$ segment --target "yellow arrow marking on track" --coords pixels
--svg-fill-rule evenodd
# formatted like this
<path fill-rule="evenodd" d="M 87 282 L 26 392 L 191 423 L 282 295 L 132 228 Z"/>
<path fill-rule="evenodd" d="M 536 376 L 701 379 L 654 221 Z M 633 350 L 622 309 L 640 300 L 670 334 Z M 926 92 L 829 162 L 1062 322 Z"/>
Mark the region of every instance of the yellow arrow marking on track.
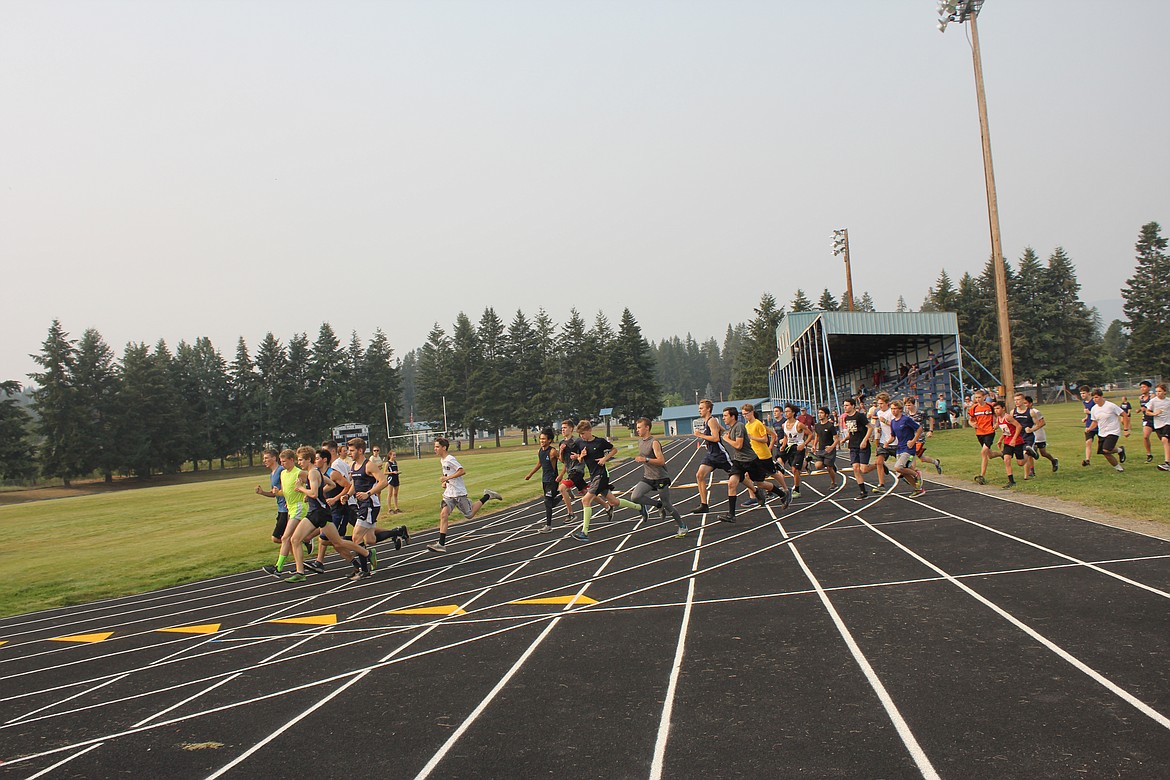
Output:
<path fill-rule="evenodd" d="M 442 615 L 465 614 L 467 613 L 457 605 L 439 605 L 431 607 L 415 608 L 388 611 L 383 614 L 419 615 Z"/>
<path fill-rule="evenodd" d="M 509 603 L 515 605 L 557 605 L 580 604 L 594 604 L 598 603 L 595 599 L 582 595 L 570 595 L 566 596 L 559 596 L 530 599 L 514 601 Z"/>
<path fill-rule="evenodd" d="M 68 636 L 52 638 L 50 641 L 88 643 L 95 643 L 103 641 L 113 635 L 114 632 L 103 632 L 90 634 Z"/>
<path fill-rule="evenodd" d="M 209 624 L 197 625 L 159 629 L 158 632 L 182 633 L 187 634 L 211 634 L 219 631 L 221 624 L 219 623 Z"/>
<path fill-rule="evenodd" d="M 7 644 L 8 641 L 6 640 L 0 640 L 0 645 Z"/>
<path fill-rule="evenodd" d="M 285 624 L 314 625 L 333 625 L 337 623 L 337 618 L 336 614 L 321 615 L 279 619 L 269 621 L 270 623 Z"/>

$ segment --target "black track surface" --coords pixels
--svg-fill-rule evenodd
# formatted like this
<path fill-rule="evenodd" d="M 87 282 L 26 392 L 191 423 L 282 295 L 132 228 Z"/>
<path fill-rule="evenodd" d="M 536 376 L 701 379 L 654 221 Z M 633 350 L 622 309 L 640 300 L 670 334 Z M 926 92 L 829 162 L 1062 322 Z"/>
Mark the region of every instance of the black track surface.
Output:
<path fill-rule="evenodd" d="M 252 571 L 167 590 L 0 620 L 0 777 L 186 777 L 835 778 L 1170 778 L 1170 543 L 934 483 L 923 499 L 910 500 L 905 486 L 866 501 L 822 475 L 811 477 L 788 512 L 774 506 L 742 512 L 734 526 L 686 514 L 692 533 L 676 540 L 673 524 L 619 509 L 614 523 L 595 519 L 588 544 L 572 540 L 563 521 L 550 535 L 537 533 L 543 507 L 524 505 L 453 526 L 445 556 L 425 551 L 435 532 L 423 533 L 399 554 L 386 547 L 375 578 L 351 584 L 341 561 L 298 587 Z M 698 460 L 691 444 L 673 443 L 665 448 L 677 483 L 692 482 Z M 632 488 L 640 468 L 631 463 L 614 469 L 620 489 Z M 672 493 L 684 513 L 698 505 L 693 487 Z M 212 633 L 172 633 L 161 629 L 220 624 Z M 725 510 L 725 487 L 713 487 L 712 512 Z M 273 620 L 308 617 L 337 622 L 276 624 Z M 562 603 L 523 605 L 517 601 L 559 597 Z M 103 641 L 58 640 L 110 632 Z"/>

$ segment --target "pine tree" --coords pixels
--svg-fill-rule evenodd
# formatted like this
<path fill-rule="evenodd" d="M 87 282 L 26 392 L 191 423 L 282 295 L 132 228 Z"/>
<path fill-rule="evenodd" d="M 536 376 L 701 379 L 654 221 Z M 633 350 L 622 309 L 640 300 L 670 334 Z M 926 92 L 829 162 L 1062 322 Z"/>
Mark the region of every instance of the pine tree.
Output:
<path fill-rule="evenodd" d="M 288 342 L 287 359 L 284 368 L 283 384 L 287 394 L 279 415 L 282 433 L 287 436 L 290 443 L 298 443 L 320 441 L 330 431 L 332 424 L 315 415 L 316 410 L 310 380 L 312 349 L 306 333 L 296 333 Z"/>
<path fill-rule="evenodd" d="M 76 355 L 76 344 L 63 329 L 59 320 L 53 320 L 40 354 L 31 356 L 42 370 L 30 375 L 38 387 L 32 392 L 33 406 L 37 415 L 35 431 L 43 440 L 39 450 L 40 470 L 44 476 L 61 478 L 66 486 L 70 486 L 72 479 L 87 473 L 81 460 L 82 432 L 81 412 L 77 402 L 77 392 L 73 378 Z"/>
<path fill-rule="evenodd" d="M 810 300 L 802 289 L 798 288 L 794 297 L 790 305 L 791 312 L 803 312 L 812 311 L 813 307 Z"/>
<path fill-rule="evenodd" d="M 857 311 L 866 312 L 874 312 L 876 311 L 874 302 L 869 292 L 865 291 L 863 294 L 861 299 L 855 307 Z"/>
<path fill-rule="evenodd" d="M 1036 369 L 1048 363 L 1046 353 L 1050 347 L 1050 334 L 1042 319 L 1044 275 L 1044 269 L 1032 247 L 1026 247 L 1014 277 L 1009 303 L 1011 340 L 1014 365 L 1024 377 L 1033 378 Z"/>
<path fill-rule="evenodd" d="M 1036 381 L 1054 381 L 1078 383 L 1098 383 L 1102 378 L 1101 342 L 1098 324 L 1099 316 L 1079 299 L 1081 287 L 1071 260 L 1060 246 L 1049 256 L 1043 277 L 1041 318 L 1051 340 L 1046 346 L 1045 360 L 1037 366 Z"/>
<path fill-rule="evenodd" d="M 477 418 L 483 421 L 488 430 L 493 432 L 497 448 L 501 445 L 500 432 L 509 416 L 508 407 L 510 403 L 505 382 L 505 355 L 507 349 L 504 324 L 492 307 L 487 307 L 483 312 L 477 327 L 476 335 L 479 346 L 479 357 L 473 373 L 472 405 Z"/>
<path fill-rule="evenodd" d="M 77 390 L 77 413 L 80 419 L 79 431 L 80 439 L 79 449 L 84 460 L 82 471 L 101 471 L 107 484 L 113 480 L 113 471 L 117 465 L 117 455 L 113 448 L 113 423 L 119 401 L 120 387 L 115 354 L 96 329 L 85 330 L 78 344 L 73 372 L 73 383 Z"/>
<path fill-rule="evenodd" d="M 568 412 L 565 402 L 565 396 L 561 384 L 561 358 L 557 335 L 557 325 L 543 308 L 538 310 L 533 322 L 539 372 L 539 387 L 532 407 L 538 420 L 548 420 L 554 428 L 558 428 L 558 421 L 565 418 Z"/>
<path fill-rule="evenodd" d="M 257 406 L 257 428 L 258 440 L 261 446 L 274 446 L 278 448 L 293 445 L 295 441 L 286 436 L 282 424 L 283 409 L 291 394 L 291 390 L 285 383 L 287 371 L 287 354 L 283 344 L 269 331 L 262 340 L 257 350 L 255 361 L 256 374 L 255 395 Z"/>
<path fill-rule="evenodd" d="M 445 398 L 454 396 L 455 389 L 451 342 L 442 327 L 436 322 L 429 333 L 426 343 L 418 350 L 418 358 L 415 382 L 415 422 L 429 421 L 434 429 L 438 430 L 443 426 Z"/>
<path fill-rule="evenodd" d="M 932 288 L 928 291 L 929 310 L 924 302 L 923 311 L 954 311 L 957 304 L 957 292 L 947 271 L 943 269 Z"/>
<path fill-rule="evenodd" d="M 662 413 L 661 388 L 655 380 L 654 356 L 636 320 L 628 308 L 623 311 L 617 335 L 613 343 L 609 361 L 617 377 L 614 390 L 613 403 L 617 419 L 624 425 L 632 429 L 637 418 L 645 416 L 653 420 Z"/>
<path fill-rule="evenodd" d="M 254 452 L 261 447 L 263 441 L 259 433 L 259 404 L 255 366 L 251 358 L 244 337 L 238 339 L 235 358 L 230 366 L 227 401 L 227 406 L 232 422 L 229 439 L 229 450 L 246 452 L 249 466 L 254 466 Z"/>
<path fill-rule="evenodd" d="M 556 395 L 552 396 L 555 404 L 556 417 L 579 420 L 586 416 L 590 418 L 598 411 L 591 408 L 590 371 L 600 358 L 587 352 L 586 326 L 584 320 L 577 310 L 573 308 L 567 321 L 562 324 L 556 348 L 558 355 L 555 366 L 555 386 Z"/>
<path fill-rule="evenodd" d="M 1117 381 L 1130 370 L 1125 360 L 1128 348 L 1129 335 L 1127 334 L 1122 320 L 1114 319 L 1105 331 L 1102 340 L 1102 363 L 1107 381 Z"/>
<path fill-rule="evenodd" d="M 36 475 L 36 467 L 30 455 L 32 447 L 30 439 L 30 418 L 14 397 L 22 391 L 19 383 L 15 381 L 0 382 L 0 443 L 0 479 L 9 480 L 30 480 Z"/>
<path fill-rule="evenodd" d="M 1167 253 L 1167 239 L 1160 235 L 1160 225 L 1156 222 L 1150 222 L 1142 226 L 1135 248 L 1136 269 L 1122 290 L 1130 335 L 1125 355 L 1126 361 L 1133 371 L 1150 376 L 1170 377 L 1170 257 Z"/>
<path fill-rule="evenodd" d="M 389 429 L 390 435 L 401 433 L 403 427 L 400 409 L 401 387 L 402 383 L 400 370 L 394 363 L 394 353 L 387 336 L 380 328 L 376 328 L 374 334 L 362 355 L 359 368 L 352 382 L 355 410 L 358 419 L 368 422 L 371 428 L 371 439 L 375 438 L 374 431 L 379 431 L 378 439 Z"/>
<path fill-rule="evenodd" d="M 502 387 L 504 398 L 508 399 L 504 424 L 520 428 L 525 446 L 529 443 L 529 429 L 540 422 L 551 423 L 547 417 L 543 419 L 538 404 L 542 380 L 542 356 L 539 350 L 537 333 L 521 309 L 517 309 L 506 334 L 504 352 L 501 363 L 503 368 Z"/>
<path fill-rule="evenodd" d="M 478 337 L 474 326 L 465 313 L 460 312 L 454 325 L 451 343 L 451 351 L 454 391 L 447 401 L 450 422 L 467 433 L 469 448 L 474 449 L 475 435 L 480 423 L 474 405 L 475 390 L 474 377 L 481 357 Z"/>
<path fill-rule="evenodd" d="M 400 419 L 405 422 L 412 422 L 413 411 L 416 405 L 417 370 L 418 350 L 409 350 L 399 362 L 398 368 L 401 381 Z"/>
<path fill-rule="evenodd" d="M 776 331 L 784 312 L 782 307 L 777 308 L 775 299 L 770 293 L 764 293 L 755 309 L 755 316 L 747 327 L 747 335 L 742 349 L 735 357 L 731 395 L 740 399 L 764 397 L 768 395 L 768 377 L 770 368 L 777 358 Z"/>
<path fill-rule="evenodd" d="M 818 309 L 822 311 L 836 311 L 840 309 L 840 304 L 827 287 L 824 289 L 818 302 Z"/>
<path fill-rule="evenodd" d="M 312 345 L 306 373 L 309 397 L 306 409 L 313 419 L 330 421 L 330 426 L 348 421 L 354 412 L 351 400 L 354 391 L 351 386 L 352 374 L 349 368 L 346 354 L 332 326 L 327 322 L 321 324 L 316 339 Z"/>
<path fill-rule="evenodd" d="M 903 296 L 899 295 L 896 302 L 895 311 L 899 313 L 904 313 L 909 311 L 909 308 Z"/>

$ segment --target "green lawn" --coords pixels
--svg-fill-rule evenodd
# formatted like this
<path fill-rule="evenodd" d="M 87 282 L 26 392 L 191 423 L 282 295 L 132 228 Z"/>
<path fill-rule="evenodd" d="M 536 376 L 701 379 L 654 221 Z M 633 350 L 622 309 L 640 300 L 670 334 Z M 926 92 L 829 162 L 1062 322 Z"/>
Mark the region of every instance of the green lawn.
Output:
<path fill-rule="evenodd" d="M 0 615 L 9 615 L 159 588 L 255 567 L 274 561 L 277 547 L 270 540 L 276 502 L 254 494 L 255 485 L 268 485 L 268 472 L 257 468 L 244 477 L 234 470 L 221 479 L 208 479 L 205 471 L 191 482 L 0 506 L 0 532 L 9 542 L 0 549 L 0 567 L 4 584 Z M 486 488 L 497 489 L 505 500 L 488 504 L 485 514 L 538 497 L 541 489 L 539 473 L 526 483 L 523 478 L 536 462 L 536 444 L 497 449 L 490 444 L 482 450 L 454 452 L 468 472 L 465 481 L 472 496 Z M 403 485 L 400 495 L 402 514 L 383 518 L 394 524 L 406 524 L 413 532 L 437 525 L 440 491 L 438 460 L 431 454 L 421 460 L 399 459 Z M 614 428 L 614 440 L 623 456 L 634 454 L 626 429 Z"/>

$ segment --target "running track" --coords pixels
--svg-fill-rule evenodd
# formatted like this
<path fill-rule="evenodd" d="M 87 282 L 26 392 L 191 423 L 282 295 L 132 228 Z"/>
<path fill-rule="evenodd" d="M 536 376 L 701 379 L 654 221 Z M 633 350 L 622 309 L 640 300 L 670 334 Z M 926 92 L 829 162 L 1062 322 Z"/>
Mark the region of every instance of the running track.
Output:
<path fill-rule="evenodd" d="M 374 579 L 351 585 L 339 560 L 304 586 L 287 585 L 253 571 L 135 596 L 0 619 L 0 776 L 27 778 L 187 777 L 598 778 L 1029 778 L 1170 777 L 1170 543 L 934 483 L 924 498 L 911 501 L 906 487 L 864 502 L 853 502 L 854 491 L 816 475 L 786 513 L 773 506 L 742 513 L 737 525 L 692 522 L 690 537 L 673 539 L 673 525 L 619 510 L 615 523 L 596 522 L 587 545 L 568 538 L 569 525 L 538 535 L 542 506 L 530 503 L 454 526 L 444 557 L 425 552 L 434 532 L 420 534 L 400 553 L 386 552 Z M 675 442 L 665 448 L 677 483 L 689 481 L 697 462 L 693 446 Z M 631 487 L 640 468 L 631 463 L 613 469 L 620 487 Z M 684 513 L 698 503 L 693 489 L 672 493 Z"/>

